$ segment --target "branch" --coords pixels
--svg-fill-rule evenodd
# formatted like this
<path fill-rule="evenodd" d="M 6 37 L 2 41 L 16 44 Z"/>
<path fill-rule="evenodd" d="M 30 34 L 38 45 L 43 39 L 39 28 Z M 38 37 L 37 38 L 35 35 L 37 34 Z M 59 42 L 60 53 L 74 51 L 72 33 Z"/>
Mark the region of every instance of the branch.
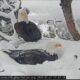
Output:
<path fill-rule="evenodd" d="M 12 40 L 11 39 L 11 37 L 0 31 L 0 36 L 2 37 L 8 41 Z"/>
<path fill-rule="evenodd" d="M 14 13 L 16 11 L 20 8 L 21 3 L 20 0 L 16 0 L 18 1 L 13 5 L 15 5 L 15 9 L 14 9 L 9 13 L 8 14 L 0 11 L 0 16 L 2 16 L 6 18 L 10 18 L 11 20 L 11 21 L 13 28 L 14 32 L 13 36 L 16 35 L 15 28 L 14 30 L 14 25 L 17 21 L 15 16 Z M 0 31 L 0 35 L 5 39 L 8 41 L 12 40 L 11 36 L 9 36 L 4 33 Z M 5 5 L 9 6 L 9 4 L 5 1 L 7 0 L 4 0 Z"/>
<path fill-rule="evenodd" d="M 12 10 L 14 9 L 8 4 L 6 0 L 4 0 L 4 7 L 6 4 L 9 8 L 10 6 L 11 11 Z"/>
<path fill-rule="evenodd" d="M 13 10 L 14 12 L 18 10 L 19 9 L 21 4 L 20 0 L 16 0 L 18 1 L 15 3 L 15 9 Z"/>
<path fill-rule="evenodd" d="M 10 18 L 10 16 L 6 13 L 0 11 L 0 16 L 7 17 L 5 18 Z"/>

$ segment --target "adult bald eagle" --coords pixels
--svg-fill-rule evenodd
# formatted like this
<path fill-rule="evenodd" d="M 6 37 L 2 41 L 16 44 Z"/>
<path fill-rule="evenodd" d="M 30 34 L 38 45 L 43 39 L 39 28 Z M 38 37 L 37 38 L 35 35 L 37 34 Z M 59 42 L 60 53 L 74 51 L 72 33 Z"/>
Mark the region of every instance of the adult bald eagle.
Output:
<path fill-rule="evenodd" d="M 28 17 L 29 11 L 28 9 L 23 9 L 19 10 L 18 18 L 18 22 L 16 23 L 15 23 L 14 27 L 19 37 L 23 38 L 25 41 L 31 41 L 31 42 L 40 40 L 41 38 L 41 33 L 37 26 L 32 22 L 30 21 L 28 21 Z"/>

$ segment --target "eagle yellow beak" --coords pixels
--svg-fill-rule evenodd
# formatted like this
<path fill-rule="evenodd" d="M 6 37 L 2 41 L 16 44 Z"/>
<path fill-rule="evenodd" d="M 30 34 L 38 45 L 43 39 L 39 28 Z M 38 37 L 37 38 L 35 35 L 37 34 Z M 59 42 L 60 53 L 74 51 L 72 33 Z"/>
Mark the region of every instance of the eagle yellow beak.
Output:
<path fill-rule="evenodd" d="M 55 48 L 61 48 L 62 47 L 61 43 L 56 43 L 55 46 Z"/>

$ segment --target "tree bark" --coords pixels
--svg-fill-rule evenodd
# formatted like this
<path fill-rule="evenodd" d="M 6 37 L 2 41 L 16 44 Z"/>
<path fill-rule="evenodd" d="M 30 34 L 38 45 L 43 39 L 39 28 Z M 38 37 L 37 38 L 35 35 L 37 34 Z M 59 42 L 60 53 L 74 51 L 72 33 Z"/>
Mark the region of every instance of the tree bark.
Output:
<path fill-rule="evenodd" d="M 77 30 L 75 25 L 72 13 L 72 9 L 71 6 L 72 0 L 61 0 L 61 4 L 60 4 L 62 7 L 63 12 L 66 22 L 68 29 L 72 36 L 75 41 L 76 41 L 80 40 L 80 35 Z"/>

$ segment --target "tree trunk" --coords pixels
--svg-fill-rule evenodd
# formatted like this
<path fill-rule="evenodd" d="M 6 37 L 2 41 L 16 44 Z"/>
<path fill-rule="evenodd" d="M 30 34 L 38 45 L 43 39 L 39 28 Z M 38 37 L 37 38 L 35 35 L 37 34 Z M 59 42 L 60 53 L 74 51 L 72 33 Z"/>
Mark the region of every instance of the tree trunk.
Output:
<path fill-rule="evenodd" d="M 73 17 L 72 13 L 72 9 L 71 6 L 72 0 L 61 0 L 61 4 L 60 4 L 62 7 L 63 12 L 66 22 L 68 29 L 72 36 L 75 41 L 76 41 L 80 40 L 80 35 L 76 29 L 76 28 Z"/>

